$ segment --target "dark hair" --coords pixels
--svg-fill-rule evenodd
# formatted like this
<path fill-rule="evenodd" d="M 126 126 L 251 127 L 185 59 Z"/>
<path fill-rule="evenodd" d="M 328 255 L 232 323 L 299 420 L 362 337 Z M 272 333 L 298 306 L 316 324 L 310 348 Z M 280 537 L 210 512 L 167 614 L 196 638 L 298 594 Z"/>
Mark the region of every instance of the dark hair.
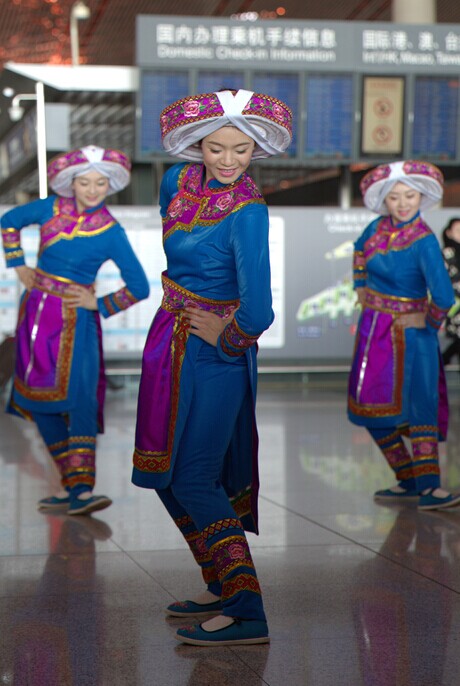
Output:
<path fill-rule="evenodd" d="M 442 233 L 442 237 L 444 246 L 447 247 L 458 248 L 459 243 L 450 237 L 448 233 L 451 229 L 454 223 L 459 222 L 460 224 L 460 217 L 452 217 L 444 229 Z"/>

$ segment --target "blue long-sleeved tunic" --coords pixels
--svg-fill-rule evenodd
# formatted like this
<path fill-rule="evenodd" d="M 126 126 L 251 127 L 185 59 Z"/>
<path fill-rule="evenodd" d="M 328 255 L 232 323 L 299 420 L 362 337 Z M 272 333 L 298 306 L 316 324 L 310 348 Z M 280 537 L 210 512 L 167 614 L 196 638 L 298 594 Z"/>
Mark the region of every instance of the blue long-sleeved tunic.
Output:
<path fill-rule="evenodd" d="M 95 330 L 87 323 L 98 314 L 80 307 L 73 311 L 65 306 L 66 287 L 74 282 L 92 289 L 98 270 L 106 261 L 111 260 L 116 264 L 126 285 L 117 291 L 97 297 L 98 312 L 104 317 L 108 317 L 127 308 L 149 295 L 149 286 L 145 273 L 131 246 L 124 230 L 103 204 L 79 214 L 74 199 L 50 196 L 9 210 L 1 218 L 2 239 L 7 267 L 17 267 L 25 264 L 24 253 L 21 245 L 20 230 L 31 225 L 39 225 L 40 241 L 36 270 L 36 287 L 22 295 L 17 332 L 17 360 L 13 399 L 15 404 L 24 410 L 46 412 L 63 412 L 72 408 L 78 384 L 78 368 L 85 348 L 87 333 Z"/>
<path fill-rule="evenodd" d="M 178 223 L 175 216 L 170 218 L 171 229 L 167 220 L 164 235 L 164 247 L 167 259 L 167 276 L 176 283 L 199 296 L 221 301 L 238 299 L 240 304 L 234 320 L 245 336 L 258 338 L 271 324 L 273 319 L 268 243 L 268 231 L 269 223 L 267 206 L 253 187 L 229 211 L 232 197 L 237 192 L 214 179 L 199 191 L 201 207 L 211 207 L 206 218 L 201 208 L 191 221 L 184 215 Z M 160 210 L 163 218 L 167 217 L 170 206 L 177 194 L 180 181 L 191 165 L 176 164 L 164 176 L 160 192 Z M 221 344 L 218 351 L 228 361 L 234 357 L 225 354 Z M 201 183 L 201 165 L 199 171 Z"/>

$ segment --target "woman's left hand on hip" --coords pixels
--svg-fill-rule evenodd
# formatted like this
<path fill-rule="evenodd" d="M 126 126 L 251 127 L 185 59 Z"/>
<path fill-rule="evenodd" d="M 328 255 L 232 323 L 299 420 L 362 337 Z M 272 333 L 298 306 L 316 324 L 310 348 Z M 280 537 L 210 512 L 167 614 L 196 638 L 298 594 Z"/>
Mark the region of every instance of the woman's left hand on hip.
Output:
<path fill-rule="evenodd" d="M 211 312 L 194 307 L 186 307 L 185 311 L 190 323 L 190 332 L 212 345 L 217 347 L 217 341 L 222 332 L 229 322 L 234 316 L 224 319 Z"/>
<path fill-rule="evenodd" d="M 90 310 L 97 310 L 97 299 L 94 293 L 94 289 L 89 289 L 79 285 L 75 284 L 68 287 L 67 293 L 68 295 L 65 300 L 67 306 L 72 308 L 81 307 Z"/>

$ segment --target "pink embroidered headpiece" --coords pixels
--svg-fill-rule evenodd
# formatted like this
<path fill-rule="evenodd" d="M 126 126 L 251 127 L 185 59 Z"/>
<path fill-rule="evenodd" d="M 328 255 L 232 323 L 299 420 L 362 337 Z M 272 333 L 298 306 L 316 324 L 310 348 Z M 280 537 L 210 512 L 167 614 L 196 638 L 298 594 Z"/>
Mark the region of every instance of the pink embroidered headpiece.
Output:
<path fill-rule="evenodd" d="M 256 144 L 252 159 L 258 159 L 281 153 L 288 147 L 292 138 L 292 112 L 288 106 L 276 98 L 243 90 L 233 91 L 227 90 L 213 93 L 201 94 L 184 98 L 172 104 L 163 110 L 160 116 L 160 125 L 164 148 L 172 155 L 191 161 L 202 161 L 202 150 L 198 144 L 204 137 L 227 125 L 234 126 L 253 139 Z"/>
<path fill-rule="evenodd" d="M 57 156 L 49 162 L 47 171 L 49 184 L 54 192 L 65 197 L 72 197 L 74 193 L 72 186 L 73 179 L 92 171 L 96 171 L 109 179 L 109 195 L 121 190 L 129 184 L 130 178 L 131 163 L 129 157 L 120 151 L 112 149 L 105 149 L 98 146 L 89 145 Z"/>
<path fill-rule="evenodd" d="M 364 203 L 371 211 L 381 215 L 388 215 L 388 210 L 385 203 L 386 197 L 396 183 L 400 182 L 420 192 L 422 196 L 420 210 L 426 210 L 435 205 L 442 199 L 444 178 L 439 168 L 428 162 L 409 160 L 396 162 L 389 164 L 382 164 L 369 172 L 361 179 L 360 188 Z"/>

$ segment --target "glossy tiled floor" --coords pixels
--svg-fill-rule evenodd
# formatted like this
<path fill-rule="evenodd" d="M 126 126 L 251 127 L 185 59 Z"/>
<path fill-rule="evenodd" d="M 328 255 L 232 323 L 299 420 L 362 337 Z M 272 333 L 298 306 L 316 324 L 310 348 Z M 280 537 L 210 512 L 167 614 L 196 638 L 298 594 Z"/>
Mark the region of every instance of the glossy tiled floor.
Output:
<path fill-rule="evenodd" d="M 201 591 L 200 577 L 178 533 L 154 494 L 130 485 L 132 440 L 136 398 L 135 385 L 108 394 L 106 433 L 99 441 L 97 490 L 115 498 L 113 506 L 92 517 L 45 516 L 36 512 L 36 501 L 53 490 L 57 480 L 33 425 L 0 414 L 0 684 L 21 686 L 322 686 L 459 686 L 460 677 L 460 513 L 420 513 L 413 507 L 385 507 L 374 504 L 371 492 L 392 482 L 390 472 L 363 431 L 346 422 L 344 385 L 327 379 L 323 384 L 304 385 L 261 379 L 258 410 L 261 445 L 261 535 L 249 539 L 263 589 L 271 633 L 271 645 L 209 649 L 180 645 L 170 633 L 180 620 L 165 620 L 163 606 Z M 449 381 L 452 419 L 450 442 L 442 451 L 443 484 L 460 490 L 460 393 L 457 378 Z"/>

